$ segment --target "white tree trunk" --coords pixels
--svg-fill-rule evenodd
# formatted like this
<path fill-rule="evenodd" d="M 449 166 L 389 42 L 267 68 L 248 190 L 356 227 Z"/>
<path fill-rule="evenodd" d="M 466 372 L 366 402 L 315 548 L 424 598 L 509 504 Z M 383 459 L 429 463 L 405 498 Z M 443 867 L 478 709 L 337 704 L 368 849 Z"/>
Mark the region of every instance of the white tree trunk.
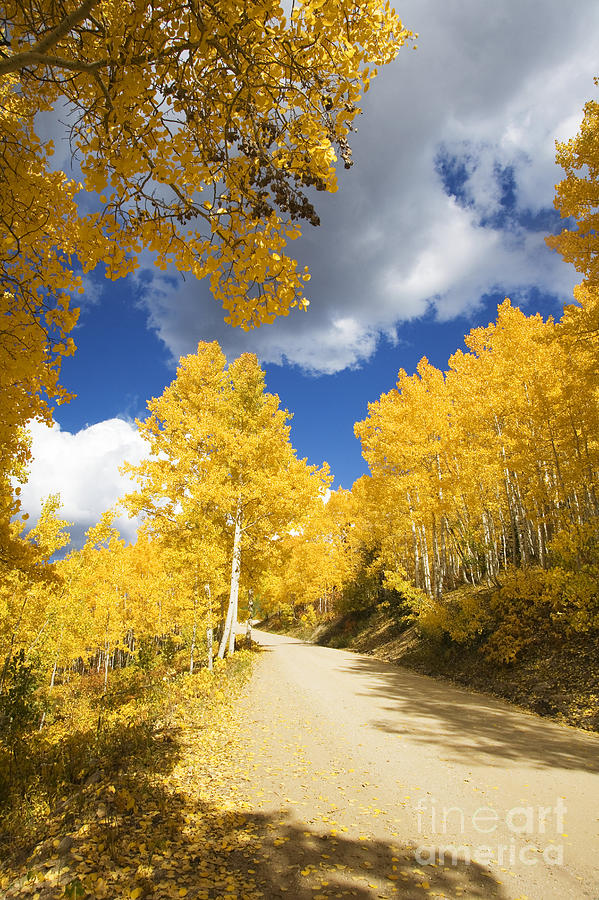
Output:
<path fill-rule="evenodd" d="M 235 590 L 231 589 L 231 604 L 232 608 L 231 625 L 229 635 L 228 654 L 233 654 L 235 651 L 235 642 L 237 626 L 238 612 L 238 591 L 240 566 L 238 566 L 236 579 Z"/>
<path fill-rule="evenodd" d="M 235 635 L 237 623 L 237 612 L 239 585 L 241 566 L 242 511 L 241 500 L 239 498 L 236 514 L 232 566 L 229 603 L 225 625 L 217 657 L 223 659 L 228 642 L 228 652 L 233 654 L 235 647 Z"/>
<path fill-rule="evenodd" d="M 196 640 L 196 636 L 197 626 L 195 620 L 193 625 L 191 641 L 190 654 L 190 658 L 189 673 L 193 675 L 194 667 L 194 656 Z"/>
<path fill-rule="evenodd" d="M 208 625 L 206 634 L 207 642 L 207 661 L 208 669 L 211 673 L 213 670 L 213 630 L 212 607 L 212 602 L 210 585 L 207 582 L 204 587 L 208 603 Z"/>
<path fill-rule="evenodd" d="M 431 597 L 433 596 L 429 561 L 429 557 L 425 525 L 420 525 L 421 549 L 421 553 L 424 570 L 425 591 Z"/>
<path fill-rule="evenodd" d="M 50 680 L 49 690 L 52 691 L 54 686 L 56 677 L 59 654 L 57 653 Z M 45 718 L 46 712 L 44 711 L 42 715 L 39 727 L 39 731 L 42 731 L 45 722 Z"/>

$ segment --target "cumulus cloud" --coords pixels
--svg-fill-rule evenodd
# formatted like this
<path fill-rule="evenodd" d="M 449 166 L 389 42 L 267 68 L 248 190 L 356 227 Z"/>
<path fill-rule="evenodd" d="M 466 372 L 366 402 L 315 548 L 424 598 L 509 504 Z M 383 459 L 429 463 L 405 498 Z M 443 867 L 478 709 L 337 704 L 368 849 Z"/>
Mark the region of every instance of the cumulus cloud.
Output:
<path fill-rule="evenodd" d="M 28 481 L 23 488 L 21 496 L 23 511 L 29 513 L 32 523 L 37 520 L 43 500 L 50 494 L 60 494 L 62 505 L 61 516 L 74 524 L 71 530 L 72 546 L 82 547 L 85 530 L 98 522 L 101 515 L 129 490 L 133 489 L 133 483 L 118 472 L 124 461 L 137 463 L 148 454 L 148 448 L 133 424 L 122 419 L 114 418 L 91 425 L 74 434 L 63 430 L 56 423 L 50 428 L 38 422 L 30 422 L 29 427 L 32 437 L 33 460 Z M 123 538 L 129 541 L 134 539 L 138 522 L 122 516 L 114 521 Z"/>
<path fill-rule="evenodd" d="M 265 362 L 292 362 L 312 372 L 329 373 L 360 364 L 373 354 L 381 335 L 393 335 L 403 322 L 433 311 L 442 319 L 469 313 L 488 293 L 501 292 L 519 301 L 533 289 L 568 300 L 577 275 L 544 245 L 543 236 L 560 225 L 552 206 L 554 186 L 561 175 L 554 162 L 554 142 L 577 132 L 585 100 L 592 96 L 599 28 L 599 7 L 590 0 L 581 0 L 576 15 L 566 15 L 559 0 L 534 0 L 526 4 L 508 0 L 494 6 L 471 0 L 445 5 L 431 0 L 406 0 L 397 6 L 406 25 L 420 33 L 418 51 L 403 50 L 395 63 L 383 70 L 364 101 L 365 114 L 352 141 L 356 165 L 350 173 L 340 172 L 340 191 L 335 196 L 318 196 L 321 228 L 305 227 L 305 235 L 290 248 L 301 263 L 311 266 L 310 309 L 248 334 L 224 326 L 221 311 L 203 284 L 154 272 L 143 274 L 143 295 L 153 327 L 174 356 L 195 351 L 198 339 L 218 339 L 230 356 L 251 349 Z"/>

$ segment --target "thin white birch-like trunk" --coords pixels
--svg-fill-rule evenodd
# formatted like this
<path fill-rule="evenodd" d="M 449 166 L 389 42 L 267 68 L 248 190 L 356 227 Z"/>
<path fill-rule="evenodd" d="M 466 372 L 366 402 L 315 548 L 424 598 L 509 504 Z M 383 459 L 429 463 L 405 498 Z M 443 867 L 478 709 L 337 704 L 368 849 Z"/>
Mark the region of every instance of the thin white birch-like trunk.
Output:
<path fill-rule="evenodd" d="M 50 693 L 54 687 L 58 664 L 59 651 L 56 656 L 51 676 L 49 688 Z M 43 728 L 45 722 L 46 712 L 44 711 L 42 715 L 39 727 L 39 731 L 41 732 Z M 62 637 L 62 631 L 61 633 L 61 639 Z"/>
<path fill-rule="evenodd" d="M 228 654 L 233 654 L 235 651 L 235 643 L 238 615 L 238 595 L 239 573 L 238 574 L 234 595 L 231 600 L 232 606 L 231 626 L 229 631 Z"/>
<path fill-rule="evenodd" d="M 241 499 L 239 499 L 236 513 L 232 563 L 230 593 L 226 621 L 218 653 L 220 659 L 224 658 L 225 651 L 228 643 L 228 652 L 233 654 L 235 647 L 235 634 L 237 622 L 237 614 L 238 596 L 241 565 L 242 510 Z"/>
<path fill-rule="evenodd" d="M 431 598 L 433 595 L 431 583 L 431 576 L 430 572 L 428 547 L 426 533 L 424 525 L 420 525 L 421 547 L 421 553 L 424 570 L 425 590 Z"/>
<path fill-rule="evenodd" d="M 213 631 L 212 608 L 212 602 L 210 585 L 208 583 L 204 586 L 208 604 L 208 614 L 207 643 L 207 661 L 208 669 L 211 673 L 213 670 Z"/>
<path fill-rule="evenodd" d="M 432 587 L 434 595 L 439 598 L 442 592 L 442 586 L 441 563 L 437 528 L 434 513 L 432 519 L 432 528 L 431 526 L 433 545 L 432 568 Z"/>
<path fill-rule="evenodd" d="M 106 643 L 105 656 L 104 679 L 104 693 L 107 689 L 108 676 L 110 657 L 110 647 L 108 641 Z"/>
<path fill-rule="evenodd" d="M 190 660 L 189 673 L 193 675 L 194 667 L 194 656 L 196 640 L 197 625 L 195 619 L 195 600 L 194 602 L 194 620 L 193 624 L 191 641 L 190 654 Z"/>
<path fill-rule="evenodd" d="M 411 499 L 409 491 L 407 494 L 407 501 L 410 514 L 410 518 L 413 542 L 414 568 L 414 579 L 416 588 L 420 587 L 420 560 L 418 540 Z"/>

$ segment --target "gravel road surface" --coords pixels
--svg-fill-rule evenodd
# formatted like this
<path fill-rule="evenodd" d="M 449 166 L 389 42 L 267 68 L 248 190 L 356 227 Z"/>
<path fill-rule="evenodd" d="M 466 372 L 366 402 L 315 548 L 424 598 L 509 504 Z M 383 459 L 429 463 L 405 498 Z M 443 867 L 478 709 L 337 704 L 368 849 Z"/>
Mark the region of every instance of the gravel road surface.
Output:
<path fill-rule="evenodd" d="M 434 896 L 544 900 L 599 897 L 599 737 L 551 723 L 488 696 L 465 690 L 361 655 L 307 644 L 289 637 L 253 631 L 263 651 L 240 707 L 247 778 L 241 788 L 263 835 L 257 874 L 268 897 L 417 897 Z"/>

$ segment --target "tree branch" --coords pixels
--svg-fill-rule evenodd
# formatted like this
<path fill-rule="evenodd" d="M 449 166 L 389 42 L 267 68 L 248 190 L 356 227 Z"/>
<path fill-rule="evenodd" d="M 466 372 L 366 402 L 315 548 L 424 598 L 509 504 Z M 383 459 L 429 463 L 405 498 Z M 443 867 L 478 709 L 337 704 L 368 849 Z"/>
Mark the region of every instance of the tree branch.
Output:
<path fill-rule="evenodd" d="M 68 15 L 50 32 L 29 50 L 19 53 L 0 61 L 0 75 L 19 71 L 32 62 L 48 62 L 47 51 L 56 45 L 74 27 L 80 24 L 86 19 L 93 8 L 99 4 L 100 0 L 86 0 Z M 73 62 L 66 66 L 67 61 L 51 59 L 53 64 L 59 64 L 65 68 L 80 68 Z M 81 69 L 89 68 L 82 65 Z"/>

